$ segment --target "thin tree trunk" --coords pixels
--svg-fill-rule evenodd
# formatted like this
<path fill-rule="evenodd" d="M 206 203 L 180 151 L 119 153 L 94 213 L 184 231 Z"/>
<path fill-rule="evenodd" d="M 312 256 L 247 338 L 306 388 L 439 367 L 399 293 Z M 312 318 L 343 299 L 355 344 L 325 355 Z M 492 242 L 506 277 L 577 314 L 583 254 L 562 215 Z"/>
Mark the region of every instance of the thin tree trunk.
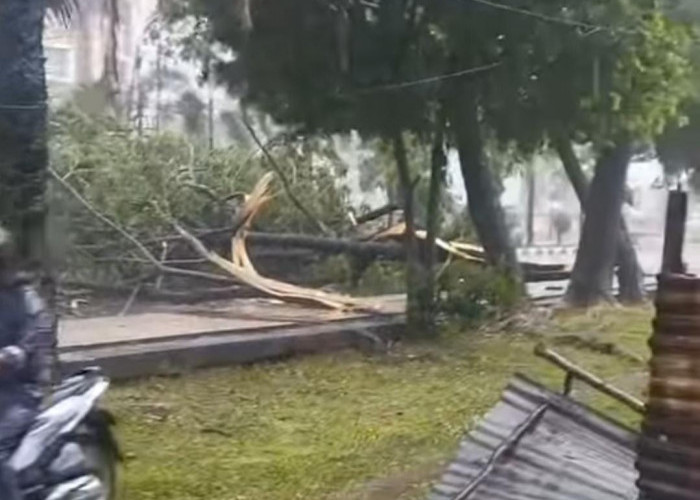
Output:
<path fill-rule="evenodd" d="M 415 234 L 414 207 L 414 186 L 410 171 L 405 143 L 401 133 L 396 133 L 392 139 L 392 145 L 398 173 L 401 189 L 406 229 L 405 235 L 406 257 L 406 272 L 407 304 L 406 308 L 407 324 L 407 332 L 409 336 L 421 336 L 425 334 L 426 323 L 423 312 L 421 297 L 421 280 L 422 272 L 418 244 Z"/>
<path fill-rule="evenodd" d="M 108 34 L 107 42 L 103 56 L 103 72 L 101 80 L 109 107 L 115 112 L 119 112 L 118 106 L 119 84 L 118 56 L 119 46 L 118 28 L 120 20 L 120 14 L 118 0 L 107 0 L 106 5 L 106 14 L 109 33 Z"/>
<path fill-rule="evenodd" d="M 621 214 L 626 176 L 632 149 L 628 142 L 604 149 L 596 166 L 595 174 L 587 194 L 595 203 L 586 203 L 586 215 L 574 267 L 566 296 L 566 301 L 575 306 L 587 307 L 603 300 L 612 300 L 611 291 L 611 279 L 616 258 L 620 231 Z"/>
<path fill-rule="evenodd" d="M 46 249 L 45 226 L 47 211 L 46 195 L 48 158 L 46 136 L 47 97 L 42 40 L 44 16 L 46 9 L 46 0 L 1 0 L 0 6 L 0 101 L 0 219 L 14 232 L 19 254 L 26 266 L 48 270 L 48 257 Z"/>
<path fill-rule="evenodd" d="M 435 327 L 436 303 L 436 274 L 435 270 L 436 260 L 436 250 L 435 243 L 437 236 L 439 224 L 439 212 L 443 180 L 447 161 L 444 151 L 444 119 L 440 117 L 431 152 L 431 162 L 429 192 L 427 204 L 426 227 L 426 240 L 425 240 L 422 271 L 423 277 L 421 281 L 421 305 L 424 321 L 432 332 Z"/>
<path fill-rule="evenodd" d="M 155 127 L 156 131 L 160 131 L 161 125 L 162 99 L 163 81 L 163 33 L 162 22 L 159 21 L 156 45 L 156 76 L 155 74 L 156 80 Z M 162 4 L 162 0 L 158 0 L 157 5 L 157 12 L 160 14 L 163 8 Z"/>
<path fill-rule="evenodd" d="M 619 237 L 616 258 L 618 283 L 620 288 L 619 293 L 620 300 L 627 303 L 642 302 L 645 297 L 643 285 L 643 272 L 637 258 L 637 254 L 628 231 L 624 218 L 620 217 Z M 557 137 L 554 142 L 555 147 L 570 181 L 578 198 L 584 213 L 589 189 L 588 180 L 573 149 L 571 141 L 565 137 Z"/>
<path fill-rule="evenodd" d="M 215 132 L 214 111 L 214 94 L 215 86 L 213 73 L 214 69 L 213 61 L 210 57 L 207 62 L 207 87 L 208 91 L 207 102 L 207 123 L 208 145 L 209 150 L 213 150 L 215 141 L 214 136 Z"/>
<path fill-rule="evenodd" d="M 527 182 L 527 212 L 526 216 L 527 242 L 528 247 L 534 245 L 534 221 L 535 203 L 536 179 L 533 165 L 528 165 L 526 174 Z"/>
<path fill-rule="evenodd" d="M 632 304 L 644 301 L 646 294 L 644 288 L 644 273 L 638 261 L 637 254 L 625 221 L 621 215 L 621 224 L 617 254 L 617 275 L 619 287 L 619 300 L 625 303 Z"/>
<path fill-rule="evenodd" d="M 494 176 L 486 163 L 477 103 L 477 92 L 472 83 L 457 83 L 453 85 L 450 98 L 446 104 L 459 155 L 461 170 L 467 194 L 469 212 L 490 263 L 502 268 L 519 284 L 522 280 L 520 268 L 513 245 L 509 237 L 504 214 Z"/>

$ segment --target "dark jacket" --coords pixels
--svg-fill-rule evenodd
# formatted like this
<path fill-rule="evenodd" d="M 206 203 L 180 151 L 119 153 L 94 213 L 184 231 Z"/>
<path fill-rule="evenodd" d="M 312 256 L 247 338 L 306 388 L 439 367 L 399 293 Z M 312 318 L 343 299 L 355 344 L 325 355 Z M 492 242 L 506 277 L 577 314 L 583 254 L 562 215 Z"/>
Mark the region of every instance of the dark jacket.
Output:
<path fill-rule="evenodd" d="M 12 389 L 22 386 L 26 389 L 36 391 L 50 385 L 56 345 L 56 338 L 53 318 L 49 313 L 35 289 L 25 282 L 16 280 L 10 284 L 0 287 L 0 392 L 13 392 Z"/>

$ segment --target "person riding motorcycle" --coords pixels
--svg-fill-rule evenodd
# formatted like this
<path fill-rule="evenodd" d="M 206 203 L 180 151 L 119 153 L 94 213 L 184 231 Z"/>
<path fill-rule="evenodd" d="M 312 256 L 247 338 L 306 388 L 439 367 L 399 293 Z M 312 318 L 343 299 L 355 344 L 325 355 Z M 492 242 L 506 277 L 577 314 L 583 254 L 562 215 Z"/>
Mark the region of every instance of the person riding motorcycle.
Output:
<path fill-rule="evenodd" d="M 0 226 L 0 500 L 22 500 L 15 474 L 7 462 L 16 447 L 38 413 L 42 400 L 42 391 L 50 385 L 56 342 L 54 322 L 37 292 L 16 268 L 12 241 L 10 233 Z"/>

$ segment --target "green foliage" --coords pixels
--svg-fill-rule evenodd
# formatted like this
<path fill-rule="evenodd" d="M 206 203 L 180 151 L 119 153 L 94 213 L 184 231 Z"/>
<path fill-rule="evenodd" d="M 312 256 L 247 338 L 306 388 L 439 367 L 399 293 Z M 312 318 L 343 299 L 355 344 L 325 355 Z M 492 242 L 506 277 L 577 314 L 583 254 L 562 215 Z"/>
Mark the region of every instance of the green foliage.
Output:
<path fill-rule="evenodd" d="M 325 285 L 328 284 L 335 284 L 345 285 L 350 282 L 351 272 L 351 266 L 348 257 L 341 255 L 336 255 L 325 258 L 311 266 L 308 272 L 311 277 L 311 282 Z"/>
<path fill-rule="evenodd" d="M 194 146 L 182 137 L 168 133 L 139 135 L 115 119 L 108 117 L 91 117 L 72 109 L 57 111 L 51 122 L 51 142 L 53 165 L 95 208 L 139 238 L 149 240 L 157 236 L 172 233 L 172 229 L 159 212 L 165 210 L 173 217 L 193 229 L 208 229 L 230 225 L 242 196 L 269 170 L 264 156 L 233 148 L 211 150 Z M 310 211 L 330 227 L 338 229 L 345 223 L 346 193 L 337 183 L 337 177 L 344 175 L 326 155 L 327 147 L 313 138 L 288 144 L 278 143 L 272 151 L 289 176 L 292 188 Z M 55 210 L 71 220 L 69 239 L 73 244 L 83 246 L 113 244 L 124 247 L 123 239 L 99 224 L 69 197 L 59 193 L 54 200 Z M 255 222 L 255 228 L 283 232 L 312 232 L 316 227 L 295 209 L 277 184 L 277 195 Z"/>
<path fill-rule="evenodd" d="M 687 25 L 673 21 L 643 3 L 623 0 L 580 2 L 562 0 L 549 3 L 547 8 L 540 2 L 523 2 L 530 11 L 561 18 L 567 17 L 588 23 L 592 27 L 576 29 L 556 23 L 538 22 L 512 14 L 498 23 L 498 14 L 488 10 L 470 20 L 457 17 L 460 10 L 455 7 L 453 15 L 447 14 L 450 30 L 462 32 L 455 42 L 464 46 L 455 48 L 464 60 L 478 65 L 497 54 L 503 65 L 480 79 L 485 124 L 506 147 L 517 146 L 519 150 L 529 154 L 540 150 L 552 134 L 564 133 L 582 143 L 592 142 L 598 146 L 621 137 L 646 140 L 659 134 L 665 125 L 678 117 L 680 104 L 689 96 L 691 32 Z M 464 28 L 469 23 L 480 23 L 482 27 L 471 30 Z M 483 42 L 473 37 L 483 37 Z"/>
<path fill-rule="evenodd" d="M 506 275 L 494 268 L 488 267 L 484 268 L 478 267 L 471 263 L 456 260 L 441 275 L 439 285 L 439 307 L 441 311 L 451 317 L 455 317 L 468 322 L 479 322 L 499 316 L 513 310 L 520 302 L 522 297 L 520 287 Z"/>
<path fill-rule="evenodd" d="M 375 261 L 364 271 L 356 289 L 352 292 L 361 295 L 378 295 L 404 293 L 406 289 L 405 266 L 399 262 Z"/>
<path fill-rule="evenodd" d="M 687 173 L 694 177 L 697 167 L 700 163 L 700 143 L 698 139 L 700 132 L 700 103 L 692 102 L 686 108 L 687 123 L 667 127 L 663 134 L 656 140 L 656 149 L 666 174 L 670 178 L 676 178 L 683 173 Z"/>
<path fill-rule="evenodd" d="M 595 110 L 605 117 L 605 123 L 599 127 L 600 133 L 614 137 L 619 135 L 642 139 L 650 139 L 660 135 L 667 123 L 679 115 L 679 108 L 692 91 L 691 80 L 692 69 L 690 60 L 691 32 L 687 26 L 673 22 L 658 12 L 645 17 L 635 34 L 630 36 L 615 65 L 609 96 L 597 104 L 603 104 L 602 110 Z"/>
<path fill-rule="evenodd" d="M 178 0 L 170 10 L 173 23 L 189 17 L 208 20 L 213 38 L 239 55 L 234 61 L 219 62 L 219 76 L 233 89 L 245 89 L 244 100 L 274 117 L 278 122 L 308 131 L 345 132 L 356 130 L 365 137 L 388 137 L 398 131 L 426 132 L 434 111 L 420 86 L 396 91 L 383 91 L 377 87 L 396 81 L 416 79 L 445 69 L 440 59 L 438 37 L 429 30 L 416 28 L 421 15 L 419 5 L 393 0 L 381 1 L 378 9 L 369 9 L 359 4 L 340 8 L 312 0 L 284 0 L 270 4 L 259 4 L 249 10 L 251 23 L 243 22 L 241 13 L 246 10 L 247 3 L 242 1 Z"/>

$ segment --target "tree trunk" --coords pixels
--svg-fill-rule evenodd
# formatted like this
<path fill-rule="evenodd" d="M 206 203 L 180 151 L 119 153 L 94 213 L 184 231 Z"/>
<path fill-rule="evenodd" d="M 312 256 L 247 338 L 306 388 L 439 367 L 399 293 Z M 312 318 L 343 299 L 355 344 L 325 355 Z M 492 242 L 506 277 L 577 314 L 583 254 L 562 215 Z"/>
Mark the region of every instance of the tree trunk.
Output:
<path fill-rule="evenodd" d="M 435 243 L 437 236 L 439 224 L 439 212 L 444 172 L 447 162 L 444 150 L 444 123 L 438 123 L 431 154 L 431 162 L 429 192 L 427 204 L 426 229 L 426 238 L 424 247 L 424 256 L 422 269 L 423 279 L 420 289 L 422 293 L 420 300 L 424 319 L 432 331 L 435 327 L 436 303 L 436 275 L 435 271 L 436 259 L 436 250 Z"/>
<path fill-rule="evenodd" d="M 392 140 L 392 146 L 400 183 L 406 229 L 404 237 L 406 250 L 406 280 L 407 302 L 406 308 L 407 324 L 407 335 L 412 336 L 422 336 L 426 334 L 426 329 L 430 328 L 430 318 L 426 318 L 422 298 L 426 295 L 422 287 L 422 268 L 417 240 L 415 234 L 414 205 L 414 186 L 410 171 L 404 139 L 401 133 L 397 133 Z"/>
<path fill-rule="evenodd" d="M 47 212 L 46 195 L 48 158 L 46 136 L 47 93 L 46 88 L 42 39 L 46 0 L 1 0 L 0 6 L 0 101 L 0 218 L 14 234 L 18 252 L 24 266 L 35 269 L 48 269 L 48 260 L 45 245 L 45 224 Z"/>
<path fill-rule="evenodd" d="M 637 255 L 624 219 L 621 215 L 620 220 L 619 237 L 616 258 L 618 283 L 619 283 L 619 299 L 626 303 L 632 303 L 644 301 L 645 295 L 643 284 L 643 272 L 637 258 Z M 582 212 L 585 212 L 585 208 L 589 186 L 585 175 L 578 159 L 575 154 L 570 140 L 565 137 L 555 138 L 555 148 L 559 155 L 565 170 L 582 207 Z"/>
<path fill-rule="evenodd" d="M 105 5 L 105 14 L 107 23 L 108 35 L 103 56 L 103 71 L 101 79 L 101 84 L 105 93 L 107 105 L 116 113 L 120 113 L 119 104 L 119 93 L 120 89 L 119 82 L 119 67 L 118 63 L 119 41 L 119 36 L 118 31 L 120 20 L 119 0 L 108 0 Z"/>
<path fill-rule="evenodd" d="M 477 100 L 477 91 L 471 82 L 453 84 L 449 100 L 446 104 L 452 129 L 457 145 L 462 173 L 467 195 L 469 212 L 490 264 L 503 268 L 518 284 L 522 281 L 520 269 L 514 248 L 509 236 L 502 206 L 495 179 L 485 160 Z"/>
<path fill-rule="evenodd" d="M 621 222 L 621 214 L 627 170 L 631 156 L 631 145 L 626 142 L 615 146 L 607 148 L 602 152 L 598 162 L 593 180 L 588 191 L 588 197 L 592 202 L 586 204 L 586 213 L 575 264 L 565 299 L 572 305 L 586 308 L 602 300 L 612 300 L 611 291 L 611 280 L 617 253 Z"/>
<path fill-rule="evenodd" d="M 531 247 L 534 243 L 534 220 L 536 188 L 536 178 L 533 165 L 529 165 L 526 172 L 527 186 L 527 211 L 526 218 L 527 240 L 527 245 Z"/>

